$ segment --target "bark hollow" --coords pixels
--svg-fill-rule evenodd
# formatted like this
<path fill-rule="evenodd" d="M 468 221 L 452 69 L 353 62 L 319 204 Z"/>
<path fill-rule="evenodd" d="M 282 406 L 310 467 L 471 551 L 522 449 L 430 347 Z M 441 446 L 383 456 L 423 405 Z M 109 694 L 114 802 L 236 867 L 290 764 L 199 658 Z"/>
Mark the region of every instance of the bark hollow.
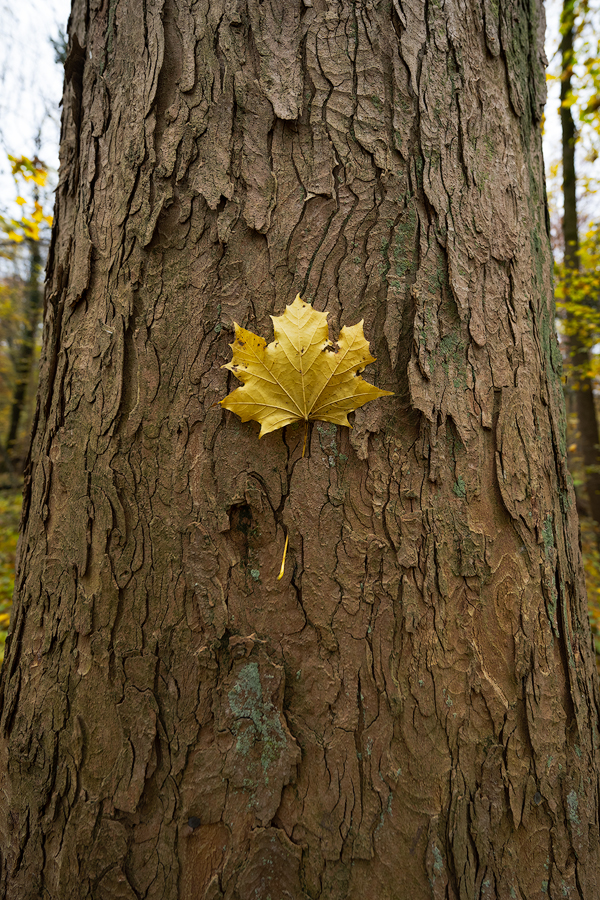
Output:
<path fill-rule="evenodd" d="M 62 164 L 49 268 L 41 381 L 27 485 L 13 619 L 1 684 L 0 831 L 3 895 L 9 900 L 251 900 L 472 900 L 595 899 L 600 895 L 597 687 L 578 544 L 573 492 L 566 467 L 560 357 L 556 343 L 539 123 L 545 95 L 542 6 L 536 2 L 260 0 L 73 0 L 63 109 Z M 333 333 L 362 319 L 376 361 L 365 374 L 379 387 L 396 393 L 357 410 L 351 431 L 316 422 L 302 459 L 303 425 L 266 435 L 215 405 L 235 383 L 226 370 L 234 321 L 271 340 L 271 322 L 297 294 L 328 313 Z M 277 580 L 286 533 L 289 537 L 285 575 Z"/>

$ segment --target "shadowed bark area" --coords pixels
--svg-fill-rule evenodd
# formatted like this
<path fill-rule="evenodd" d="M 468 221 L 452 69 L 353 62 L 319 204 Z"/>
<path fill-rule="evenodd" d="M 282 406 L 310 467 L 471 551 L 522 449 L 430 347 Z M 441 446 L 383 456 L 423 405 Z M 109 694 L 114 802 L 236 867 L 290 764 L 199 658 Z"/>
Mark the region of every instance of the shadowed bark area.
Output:
<path fill-rule="evenodd" d="M 431 900 L 597 898 L 599 891 L 598 698 L 579 552 L 573 493 L 566 467 L 559 353 L 556 345 L 539 123 L 544 97 L 543 10 L 537 3 L 297 2 L 75 1 L 70 27 L 56 224 L 50 261 L 41 384 L 26 497 L 12 633 L 2 674 L 1 831 L 3 893 L 10 900 L 69 897 L 75 900 L 268 900 Z M 357 410 L 352 431 L 316 422 L 302 460 L 303 425 L 266 435 L 215 405 L 236 382 L 227 372 L 233 320 L 270 340 L 272 321 L 298 293 L 328 314 L 333 329 L 362 320 L 376 360 L 365 375 L 395 395 Z M 277 581 L 286 532 L 290 541 L 284 578 Z"/>

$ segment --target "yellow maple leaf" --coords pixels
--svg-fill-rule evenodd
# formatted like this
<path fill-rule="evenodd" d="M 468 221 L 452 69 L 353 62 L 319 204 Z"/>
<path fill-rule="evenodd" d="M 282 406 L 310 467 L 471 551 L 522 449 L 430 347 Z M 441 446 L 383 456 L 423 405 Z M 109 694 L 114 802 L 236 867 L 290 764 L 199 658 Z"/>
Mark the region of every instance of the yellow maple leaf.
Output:
<path fill-rule="evenodd" d="M 231 362 L 225 365 L 243 384 L 220 401 L 221 406 L 237 414 L 244 422 L 253 419 L 261 424 L 260 437 L 294 422 L 318 420 L 350 427 L 347 415 L 371 400 L 394 393 L 376 388 L 360 377 L 359 373 L 373 360 L 363 330 L 363 322 L 341 328 L 336 346 L 328 338 L 327 313 L 316 311 L 298 295 L 281 316 L 272 316 L 275 340 L 267 346 L 265 339 L 235 324 L 235 342 L 231 344 L 233 355 Z"/>

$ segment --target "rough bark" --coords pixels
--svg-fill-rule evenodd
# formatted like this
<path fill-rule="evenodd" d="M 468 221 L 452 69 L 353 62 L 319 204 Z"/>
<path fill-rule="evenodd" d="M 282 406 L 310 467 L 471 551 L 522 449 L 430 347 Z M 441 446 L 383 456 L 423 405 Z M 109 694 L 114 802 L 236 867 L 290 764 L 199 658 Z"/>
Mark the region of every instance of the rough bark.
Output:
<path fill-rule="evenodd" d="M 575 5 L 574 0 L 567 0 L 563 5 L 561 20 L 563 32 L 560 48 L 561 56 L 561 108 L 563 187 L 563 222 L 565 302 L 571 299 L 571 285 L 573 277 L 580 269 L 575 157 L 576 131 L 571 107 L 573 66 L 574 62 Z M 567 312 L 570 334 L 568 343 L 569 355 L 569 367 L 572 375 L 574 400 L 579 432 L 578 443 L 584 465 L 585 485 L 589 503 L 589 513 L 598 528 L 598 540 L 600 544 L 600 440 L 591 373 L 591 352 L 587 342 L 577 330 L 575 319 Z"/>
<path fill-rule="evenodd" d="M 598 696 L 579 555 L 573 493 L 565 462 L 564 414 L 553 306 L 539 121 L 544 100 L 543 9 L 536 3 L 266 2 L 75 2 L 70 27 L 56 224 L 50 260 L 41 386 L 27 489 L 12 632 L 2 675 L 2 881 L 8 899 L 72 898 L 364 900 L 574 897 L 596 900 L 599 892 Z M 214 404 L 227 392 L 232 320 L 270 338 L 270 314 L 280 314 L 297 292 L 329 312 L 333 328 L 362 319 L 377 360 L 370 373 L 376 384 L 397 394 L 357 411 L 352 431 L 316 423 L 302 460 L 303 426 L 265 436 Z M 286 530 L 290 537 L 285 577 L 277 581 Z"/>

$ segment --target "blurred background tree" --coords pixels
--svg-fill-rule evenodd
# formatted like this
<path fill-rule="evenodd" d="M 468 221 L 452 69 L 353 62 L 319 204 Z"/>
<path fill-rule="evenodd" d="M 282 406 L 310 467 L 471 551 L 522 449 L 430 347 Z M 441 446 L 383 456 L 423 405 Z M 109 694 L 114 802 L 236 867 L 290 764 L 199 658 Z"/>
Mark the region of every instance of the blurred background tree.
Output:
<path fill-rule="evenodd" d="M 26 0 L 17 5 L 0 0 L 0 211 L 0 662 L 9 621 L 14 579 L 14 568 L 21 504 L 21 483 L 34 411 L 37 382 L 37 356 L 40 346 L 43 297 L 42 286 L 53 203 L 52 195 L 58 163 L 59 111 L 66 46 L 66 25 L 70 10 L 70 0 Z"/>
<path fill-rule="evenodd" d="M 600 221 L 597 204 L 597 163 L 600 153 L 600 4 L 586 0 L 562 0 L 556 51 L 552 57 L 548 78 L 559 89 L 558 106 L 560 118 L 560 157 L 550 164 L 548 183 L 554 242 L 557 312 L 565 365 L 565 392 L 567 401 L 569 462 L 575 484 L 589 597 L 590 615 L 598 655 L 600 650 L 600 451 L 598 394 L 600 325 Z"/>
<path fill-rule="evenodd" d="M 36 360 L 39 344 L 43 298 L 42 271 L 48 245 L 52 218 L 44 209 L 44 200 L 48 208 L 48 198 L 41 195 L 49 176 L 46 167 L 36 155 L 33 159 L 22 156 L 10 158 L 17 191 L 16 200 L 22 215 L 17 219 L 0 215 L 0 255 L 8 264 L 0 280 L 0 295 L 3 315 L 0 324 L 0 370 L 3 376 L 0 398 L 0 435 L 2 439 L 2 455 L 0 459 L 0 474 L 8 477 L 10 485 L 15 486 L 22 475 L 31 420 L 36 383 Z"/>
<path fill-rule="evenodd" d="M 31 158 L 10 156 L 9 160 L 15 182 L 18 217 L 0 216 L 0 348 L 0 606 L 0 659 L 2 655 L 10 618 L 14 575 L 14 566 L 21 501 L 21 485 L 35 403 L 37 380 L 37 364 L 41 339 L 41 319 L 43 303 L 43 268 L 48 248 L 52 217 L 47 211 L 49 205 L 47 168 L 37 156 Z"/>

